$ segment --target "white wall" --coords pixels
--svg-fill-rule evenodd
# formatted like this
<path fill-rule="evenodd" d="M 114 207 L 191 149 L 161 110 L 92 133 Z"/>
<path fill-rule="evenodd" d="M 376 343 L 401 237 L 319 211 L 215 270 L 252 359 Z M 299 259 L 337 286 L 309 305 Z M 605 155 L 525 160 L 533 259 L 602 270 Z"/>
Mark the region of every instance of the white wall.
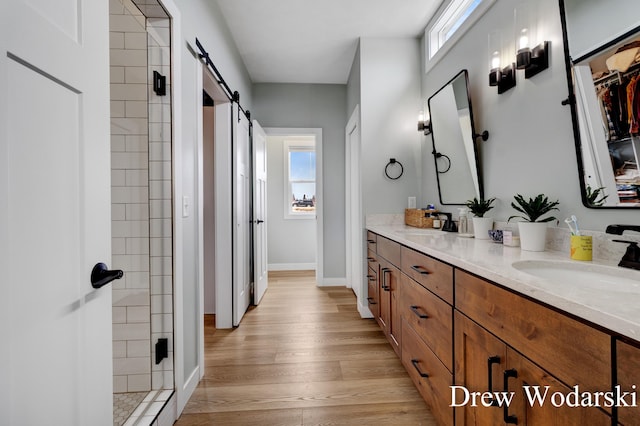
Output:
<path fill-rule="evenodd" d="M 344 131 L 348 117 L 346 110 L 346 85 L 310 84 L 254 84 L 253 89 L 253 105 L 252 115 L 264 127 L 322 128 L 323 186 L 323 217 L 324 221 L 323 246 L 324 279 L 344 279 L 346 273 L 345 256 L 345 224 L 344 151 L 345 135 Z"/>
<path fill-rule="evenodd" d="M 194 51 L 196 36 L 205 48 L 231 88 L 240 92 L 242 106 L 250 110 L 252 101 L 250 80 L 222 14 L 216 2 L 207 0 L 172 0 L 179 11 L 180 25 L 178 38 L 173 40 L 177 63 L 176 78 L 178 96 L 175 100 L 177 109 L 174 126 L 176 133 L 173 147 L 176 160 L 174 167 L 174 195 L 178 214 L 174 223 L 176 247 L 174 265 L 176 299 L 175 322 L 180 328 L 176 330 L 176 385 L 180 390 L 187 382 L 189 387 L 179 394 L 178 410 L 181 410 L 203 371 L 197 369 L 202 359 L 202 346 L 198 339 L 202 336 L 202 293 L 198 283 L 202 278 L 202 265 L 199 261 L 199 237 L 202 231 L 199 227 L 198 207 L 199 151 L 198 141 L 200 130 L 197 119 L 201 115 L 202 89 L 202 73 L 198 51 Z M 191 205 L 189 217 L 182 217 L 181 207 L 183 196 L 187 197 Z M 215 265 L 218 271 L 231 271 L 232 265 L 229 258 L 226 265 Z M 229 230 L 233 227 L 229 216 L 224 228 Z M 231 239 L 228 237 L 228 253 L 231 253 Z M 220 138 L 220 143 L 231 143 Z"/>
<path fill-rule="evenodd" d="M 524 79 L 523 72 L 518 71 L 516 87 L 501 95 L 497 94 L 496 87 L 488 86 L 488 34 L 495 29 L 502 29 L 504 38 L 513 33 L 513 4 L 509 2 L 497 2 L 428 73 L 422 77 L 422 92 L 425 100 L 463 68 L 468 69 L 476 131 L 489 130 L 490 140 L 481 143 L 481 165 L 484 175 L 485 197 L 498 197 L 497 207 L 491 212 L 494 219 L 505 220 L 515 212 L 510 206 L 514 193 L 531 196 L 543 193 L 560 201 L 560 211 L 555 214 L 559 219 L 576 213 L 584 229 L 601 230 L 609 223 L 637 223 L 638 211 L 596 210 L 583 207 L 580 196 L 579 181 L 570 109 L 560 103 L 568 95 L 558 0 L 541 0 L 538 7 L 543 20 L 538 29 L 546 34 L 545 39 L 551 41 L 552 50 L 549 68 L 531 79 Z M 424 163 L 423 200 L 428 201 L 438 199 L 430 136 L 424 138 L 423 159 Z"/>
<path fill-rule="evenodd" d="M 268 209 L 267 213 L 268 239 L 268 260 L 269 270 L 306 269 L 314 269 L 316 261 L 316 219 L 284 219 L 285 187 L 284 183 L 286 178 L 285 170 L 284 149 L 285 136 L 267 136 L 267 166 L 268 174 L 267 189 Z"/>
<path fill-rule="evenodd" d="M 419 40 L 410 38 L 381 39 L 373 38 L 362 38 L 360 42 L 360 93 L 362 164 L 363 214 L 384 213 L 403 213 L 409 196 L 421 197 L 420 185 L 422 181 L 420 135 L 417 129 L 418 112 L 422 109 L 420 97 L 420 61 Z M 384 170 L 391 157 L 402 163 L 405 172 L 399 180 L 390 180 L 385 176 Z"/>

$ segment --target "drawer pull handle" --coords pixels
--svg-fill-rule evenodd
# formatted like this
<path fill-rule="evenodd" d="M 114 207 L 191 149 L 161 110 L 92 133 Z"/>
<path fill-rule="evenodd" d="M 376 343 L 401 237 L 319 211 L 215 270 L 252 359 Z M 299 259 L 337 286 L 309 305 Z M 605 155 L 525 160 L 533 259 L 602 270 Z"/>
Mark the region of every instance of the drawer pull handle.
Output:
<path fill-rule="evenodd" d="M 487 361 L 488 383 L 488 392 L 493 395 L 492 365 L 496 364 L 500 364 L 501 360 L 499 356 L 490 356 Z M 498 404 L 497 400 L 493 399 L 492 398 L 491 405 L 492 406 L 498 406 Z"/>
<path fill-rule="evenodd" d="M 371 244 L 376 244 L 376 241 L 374 240 L 368 239 L 367 242 Z"/>
<path fill-rule="evenodd" d="M 368 303 L 372 305 L 376 305 L 377 304 L 372 297 L 367 297 L 367 299 Z"/>
<path fill-rule="evenodd" d="M 423 267 L 418 265 L 413 265 L 415 266 L 411 266 L 411 269 L 423 275 L 427 275 L 431 273 Z"/>
<path fill-rule="evenodd" d="M 367 260 L 370 262 L 375 262 L 375 259 L 371 257 L 367 257 Z"/>
<path fill-rule="evenodd" d="M 517 370 L 514 369 L 504 370 L 504 389 L 505 395 L 508 394 L 508 378 L 518 378 Z M 504 422 L 508 424 L 517 424 L 518 420 L 516 415 L 509 415 L 509 408 L 508 404 L 504 404 L 503 408 L 504 410 Z"/>
<path fill-rule="evenodd" d="M 429 318 L 426 314 L 422 314 L 418 311 L 419 307 L 417 306 L 410 306 L 410 308 L 414 314 L 420 318 L 421 319 L 425 319 Z"/>
<path fill-rule="evenodd" d="M 381 270 L 383 274 L 382 279 L 382 286 L 383 290 L 388 291 L 392 290 L 391 289 L 389 285 L 387 285 L 386 275 L 391 273 L 391 270 L 388 268 L 382 268 Z"/>
<path fill-rule="evenodd" d="M 411 362 L 413 366 L 416 370 L 419 373 L 420 377 L 427 378 L 430 376 L 428 374 L 421 371 L 418 365 L 419 364 L 419 360 L 415 359 L 412 359 Z"/>

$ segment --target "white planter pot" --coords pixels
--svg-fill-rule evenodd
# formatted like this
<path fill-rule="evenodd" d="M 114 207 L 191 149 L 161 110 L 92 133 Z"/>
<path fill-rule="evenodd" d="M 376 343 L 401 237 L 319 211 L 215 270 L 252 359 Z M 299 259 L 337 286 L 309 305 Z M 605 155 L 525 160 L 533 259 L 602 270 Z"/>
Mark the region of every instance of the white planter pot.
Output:
<path fill-rule="evenodd" d="M 474 238 L 479 239 L 489 239 L 488 231 L 493 228 L 493 218 L 483 217 L 473 217 Z"/>
<path fill-rule="evenodd" d="M 545 250 L 546 240 L 546 232 L 549 224 L 545 222 L 519 222 L 518 224 L 519 228 L 521 249 L 527 251 L 534 251 L 539 252 Z"/>

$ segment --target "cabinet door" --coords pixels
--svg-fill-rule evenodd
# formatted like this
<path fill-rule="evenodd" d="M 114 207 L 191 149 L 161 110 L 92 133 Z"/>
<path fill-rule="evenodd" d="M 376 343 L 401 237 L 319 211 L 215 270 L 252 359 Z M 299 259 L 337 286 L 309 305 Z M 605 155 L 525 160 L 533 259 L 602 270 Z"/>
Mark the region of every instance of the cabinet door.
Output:
<path fill-rule="evenodd" d="M 520 425 L 569 426 L 580 426 L 584 425 L 597 426 L 611 425 L 611 417 L 603 411 L 596 407 L 589 408 L 571 407 L 566 404 L 561 404 L 561 399 L 556 400 L 559 406 L 554 406 L 551 400 L 553 394 L 557 392 L 567 396 L 572 390 L 545 371 L 509 347 L 507 353 L 507 368 L 511 376 L 503 385 L 505 391 L 515 392 L 512 402 L 507 409 L 503 408 L 504 416 Z M 540 397 L 547 396 L 542 401 L 535 398 L 535 390 L 537 386 Z M 606 385 L 603 391 L 607 390 Z"/>
<path fill-rule="evenodd" d="M 479 397 L 475 399 L 475 405 L 471 399 L 470 392 L 493 392 L 500 391 L 503 383 L 503 372 L 506 368 L 506 345 L 494 336 L 460 313 L 456 311 L 454 320 L 455 338 L 455 384 L 461 388 L 452 389 L 451 404 L 455 406 L 455 424 L 459 426 L 464 425 L 503 425 L 503 410 L 499 405 L 485 407 Z M 465 398 L 468 394 L 469 398 Z"/>
<path fill-rule="evenodd" d="M 631 391 L 633 385 L 640 386 L 640 348 L 632 346 L 620 341 L 616 341 L 617 359 L 617 382 L 621 387 L 621 391 Z M 618 419 L 621 425 L 640 425 L 640 407 L 622 407 L 618 409 Z M 630 400 L 627 397 L 627 402 Z"/>
<path fill-rule="evenodd" d="M 387 263 L 386 267 L 380 269 L 381 279 L 384 283 L 384 287 L 389 297 L 389 309 L 387 327 L 389 340 L 395 352 L 400 356 L 401 334 L 401 319 L 399 307 L 400 272 L 399 269 L 389 263 Z"/>
<path fill-rule="evenodd" d="M 392 266 L 385 260 L 379 257 L 378 261 L 380 266 L 378 278 L 379 286 L 378 295 L 379 293 L 379 310 L 378 323 L 386 335 L 389 336 L 390 313 L 391 299 L 390 286 L 387 284 L 389 267 Z"/>

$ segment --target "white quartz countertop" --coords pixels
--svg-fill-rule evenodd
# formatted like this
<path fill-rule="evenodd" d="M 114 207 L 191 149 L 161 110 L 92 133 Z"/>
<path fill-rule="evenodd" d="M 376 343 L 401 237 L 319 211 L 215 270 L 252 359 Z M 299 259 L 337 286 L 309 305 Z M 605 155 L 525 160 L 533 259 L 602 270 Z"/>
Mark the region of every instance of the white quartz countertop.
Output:
<path fill-rule="evenodd" d="M 555 251 L 535 252 L 524 251 L 517 247 L 510 247 L 487 240 L 460 237 L 457 233 L 449 233 L 438 230 L 414 228 L 402 225 L 367 225 L 367 229 L 371 231 L 466 271 L 472 273 L 529 297 L 549 305 L 624 336 L 640 342 L 640 271 L 617 267 L 617 263 L 573 261 L 569 257 L 569 253 Z M 601 268 L 614 268 L 611 284 L 602 289 L 576 284 L 550 282 L 546 280 L 514 268 L 513 263 L 519 261 L 546 261 L 571 263 L 570 268 L 577 264 L 581 270 Z M 632 285 L 615 286 L 616 274 L 627 279 L 631 279 Z"/>

